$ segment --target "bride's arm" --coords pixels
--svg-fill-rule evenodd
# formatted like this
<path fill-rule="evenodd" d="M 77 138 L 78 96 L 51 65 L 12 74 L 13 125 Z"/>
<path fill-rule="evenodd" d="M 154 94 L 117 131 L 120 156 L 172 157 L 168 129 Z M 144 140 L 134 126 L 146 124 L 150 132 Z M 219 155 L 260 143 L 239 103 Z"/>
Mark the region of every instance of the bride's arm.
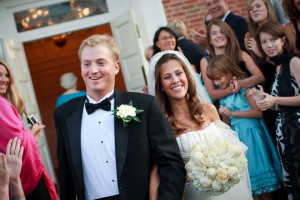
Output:
<path fill-rule="evenodd" d="M 157 200 L 158 196 L 159 177 L 157 171 L 157 166 L 155 166 L 157 165 L 153 166 L 150 176 L 149 193 L 149 200 Z"/>

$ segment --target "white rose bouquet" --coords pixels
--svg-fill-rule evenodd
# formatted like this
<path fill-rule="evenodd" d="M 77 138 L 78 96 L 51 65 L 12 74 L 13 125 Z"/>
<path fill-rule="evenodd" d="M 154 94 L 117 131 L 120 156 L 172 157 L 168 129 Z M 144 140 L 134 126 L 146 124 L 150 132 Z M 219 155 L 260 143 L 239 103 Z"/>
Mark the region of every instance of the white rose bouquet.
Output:
<path fill-rule="evenodd" d="M 247 160 L 244 154 L 242 147 L 232 144 L 227 141 L 225 141 L 221 138 L 207 138 L 201 141 L 194 146 L 191 153 L 191 157 L 189 161 L 185 166 L 187 173 L 187 179 L 191 181 L 196 189 L 202 193 L 204 193 L 217 196 L 222 194 L 229 190 L 233 186 L 239 182 L 242 177 L 242 173 L 247 165 Z"/>
<path fill-rule="evenodd" d="M 141 120 L 136 115 L 140 113 L 144 111 L 143 110 L 139 110 L 132 106 L 132 101 L 130 101 L 128 105 L 124 104 L 121 105 L 117 107 L 118 108 L 111 111 L 113 112 L 112 114 L 117 118 L 122 119 L 123 123 L 123 126 L 125 126 L 133 119 L 134 121 L 141 122 Z"/>

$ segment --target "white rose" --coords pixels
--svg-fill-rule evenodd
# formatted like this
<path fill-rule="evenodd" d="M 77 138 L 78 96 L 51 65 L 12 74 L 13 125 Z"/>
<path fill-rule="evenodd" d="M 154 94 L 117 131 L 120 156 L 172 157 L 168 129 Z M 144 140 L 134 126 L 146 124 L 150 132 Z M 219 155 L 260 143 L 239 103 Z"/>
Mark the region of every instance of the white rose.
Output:
<path fill-rule="evenodd" d="M 197 166 L 192 162 L 188 162 L 185 166 L 187 172 L 195 172 L 193 171 L 197 170 Z"/>
<path fill-rule="evenodd" d="M 204 163 L 205 157 L 203 153 L 199 152 L 192 151 L 191 158 L 192 156 L 192 161 L 197 165 L 202 165 Z"/>
<path fill-rule="evenodd" d="M 224 169 L 228 168 L 228 164 L 227 166 L 226 162 L 219 162 L 219 166 L 222 168 L 226 168 Z"/>
<path fill-rule="evenodd" d="M 117 107 L 118 111 L 116 114 L 120 117 L 122 118 L 126 118 L 128 116 L 135 117 L 136 115 L 136 108 L 133 107 L 128 105 L 119 105 L 121 106 Z"/>
<path fill-rule="evenodd" d="M 216 180 L 215 179 L 212 183 L 212 189 L 215 191 L 219 191 L 222 187 L 222 183 Z"/>
<path fill-rule="evenodd" d="M 226 169 L 220 168 L 219 168 L 216 173 L 216 179 L 219 181 L 223 183 L 227 182 L 228 178 L 228 175 Z"/>
<path fill-rule="evenodd" d="M 206 176 L 212 179 L 215 178 L 216 174 L 216 172 L 215 168 L 208 168 L 206 172 Z"/>
<path fill-rule="evenodd" d="M 230 150 L 230 152 L 233 158 L 238 157 L 242 154 L 243 154 L 243 152 L 242 148 L 241 148 L 237 146 L 233 146 Z"/>
<path fill-rule="evenodd" d="M 212 182 L 212 179 L 211 179 L 206 176 L 205 176 L 200 180 L 200 184 L 204 187 L 207 188 L 211 186 Z"/>
<path fill-rule="evenodd" d="M 238 169 L 235 167 L 229 167 L 227 170 L 227 171 L 229 178 L 234 179 L 238 179 Z"/>
<path fill-rule="evenodd" d="M 204 161 L 204 164 L 208 167 L 214 167 L 215 165 L 214 159 L 211 157 L 206 157 Z"/>
<path fill-rule="evenodd" d="M 192 147 L 192 151 L 201 152 L 202 152 L 202 148 L 201 145 L 197 144 Z"/>

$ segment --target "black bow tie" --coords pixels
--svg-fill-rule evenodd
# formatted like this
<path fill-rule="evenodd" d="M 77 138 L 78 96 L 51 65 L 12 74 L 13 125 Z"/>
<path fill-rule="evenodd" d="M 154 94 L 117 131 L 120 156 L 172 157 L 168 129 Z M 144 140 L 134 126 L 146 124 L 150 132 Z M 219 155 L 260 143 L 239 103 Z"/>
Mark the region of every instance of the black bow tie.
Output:
<path fill-rule="evenodd" d="M 95 104 L 89 103 L 88 98 L 87 101 L 85 104 L 85 107 L 88 114 L 90 114 L 94 112 L 98 109 L 102 109 L 106 111 L 110 111 L 111 109 L 111 102 L 110 102 L 114 97 L 114 92 L 112 95 L 99 103 Z"/>

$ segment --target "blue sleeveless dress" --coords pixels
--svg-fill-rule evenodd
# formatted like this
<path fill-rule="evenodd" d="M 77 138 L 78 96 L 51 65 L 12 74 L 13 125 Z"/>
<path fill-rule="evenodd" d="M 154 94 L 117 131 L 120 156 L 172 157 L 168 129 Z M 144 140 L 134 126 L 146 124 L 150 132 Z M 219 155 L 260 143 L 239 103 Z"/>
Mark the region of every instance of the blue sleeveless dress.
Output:
<path fill-rule="evenodd" d="M 248 151 L 246 154 L 248 161 L 248 167 L 250 178 L 252 193 L 254 195 L 258 195 L 271 192 L 276 190 L 280 188 L 281 183 L 282 179 L 281 170 L 281 166 L 278 154 L 274 144 L 270 136 L 267 128 L 263 119 L 261 118 L 244 118 L 230 117 L 230 123 L 231 128 L 237 132 L 240 140 L 248 147 Z M 238 93 L 230 95 L 220 100 L 220 104 L 228 108 L 232 111 L 237 111 L 250 110 L 251 106 L 245 96 L 246 92 L 246 88 L 242 88 Z"/>

